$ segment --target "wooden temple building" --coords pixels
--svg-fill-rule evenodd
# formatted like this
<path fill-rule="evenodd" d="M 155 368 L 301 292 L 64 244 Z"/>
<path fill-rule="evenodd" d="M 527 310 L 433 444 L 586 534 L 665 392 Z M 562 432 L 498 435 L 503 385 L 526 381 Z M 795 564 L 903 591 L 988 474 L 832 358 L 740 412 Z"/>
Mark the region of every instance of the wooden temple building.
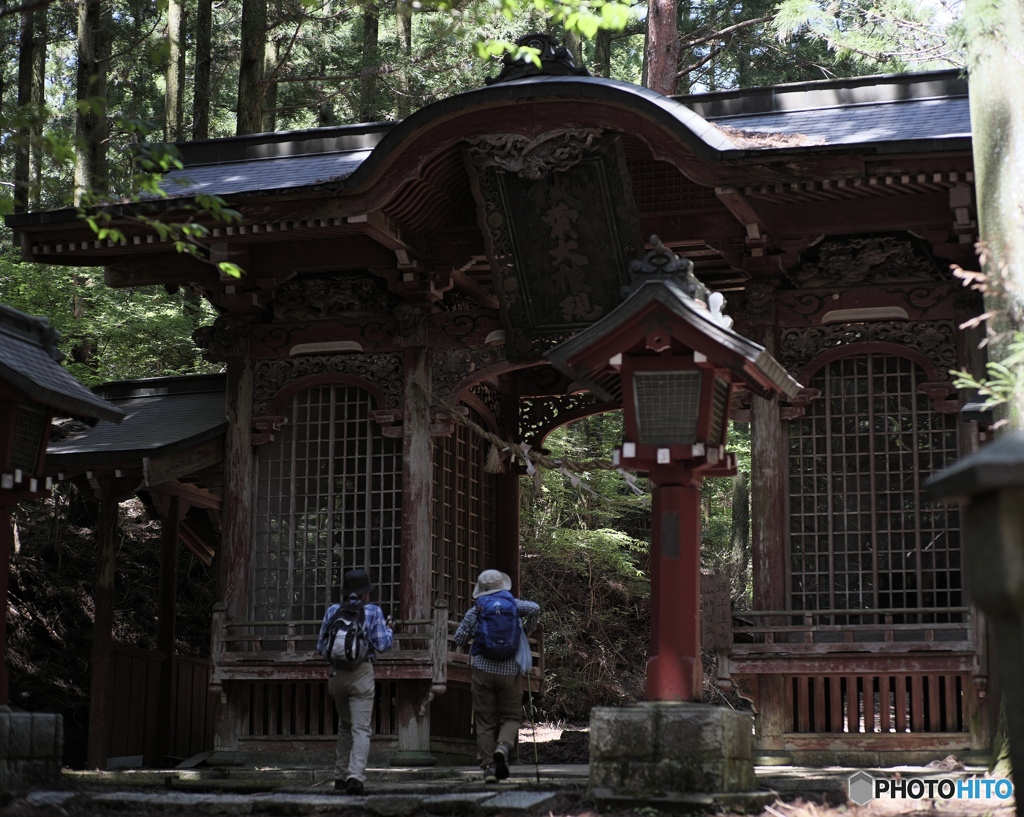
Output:
<path fill-rule="evenodd" d="M 726 296 L 736 330 L 767 348 L 804 387 L 792 402 L 748 397 L 732 404 L 732 418 L 752 423 L 753 609 L 737 617 L 718 672 L 757 708 L 759 752 L 797 761 L 863 762 L 988 751 L 995 699 L 985 623 L 965 594 L 958 512 L 922 496 L 924 479 L 978 444 L 979 424 L 966 419 L 950 370 L 980 371 L 979 330 L 959 328 L 981 312 L 980 300 L 949 268 L 979 269 L 967 84 L 957 71 L 825 81 L 670 98 L 627 83 L 584 76 L 547 43 L 543 71 L 510 66 L 489 86 L 434 103 L 401 121 L 226 138 L 180 146 L 185 167 L 166 176 L 167 199 L 109 209 L 126 242 L 99 240 L 72 210 L 7 217 L 28 260 L 104 267 L 109 286 L 197 287 L 221 315 L 197 340 L 224 369 L 223 425 L 214 444 L 184 435 L 162 468 L 136 445 L 131 458 L 62 466 L 66 478 L 117 468 L 127 490 L 158 493 L 189 547 L 207 546 L 219 567 L 220 601 L 213 615 L 210 682 L 218 698 L 215 749 L 224 758 L 332 750 L 334 729 L 323 664 L 311 652 L 319 619 L 348 568 L 366 567 L 377 582 L 379 600 L 401 623 L 396 650 L 380 662 L 375 747 L 404 757 L 466 755 L 470 744 L 467 663 L 447 644 L 479 569 L 494 566 L 517 578 L 519 473 L 485 469 L 490 444 L 466 420 L 504 439 L 537 447 L 551 430 L 574 419 L 616 408 L 579 389 L 545 361 L 544 353 L 619 304 L 629 261 L 642 256 L 652 235 L 693 262 L 698 279 Z M 148 233 L 133 215 L 141 205 L 165 220 L 186 218 L 197 194 L 217 194 L 241 215 L 238 223 L 210 223 L 209 258 L 245 269 L 237 280 Z M 202 539 L 187 519 L 192 503 L 217 517 L 216 531 Z"/>

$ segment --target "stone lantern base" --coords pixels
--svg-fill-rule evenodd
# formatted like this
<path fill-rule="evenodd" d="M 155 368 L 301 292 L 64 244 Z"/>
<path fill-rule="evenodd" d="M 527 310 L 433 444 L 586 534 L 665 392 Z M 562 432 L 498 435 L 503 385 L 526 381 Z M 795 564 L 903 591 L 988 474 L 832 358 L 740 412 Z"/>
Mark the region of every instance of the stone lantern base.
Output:
<path fill-rule="evenodd" d="M 3 705 L 0 709 L 0 803 L 6 803 L 13 797 L 27 792 L 34 788 L 51 788 L 59 784 L 61 777 L 63 746 L 63 719 L 58 714 L 15 712 Z"/>
<path fill-rule="evenodd" d="M 753 716 L 726 708 L 686 702 L 646 702 L 615 708 L 596 708 L 592 710 L 590 726 L 590 765 L 589 780 L 591 791 L 620 795 L 639 795 L 656 798 L 676 794 L 734 794 L 755 792 L 758 787 L 753 764 Z"/>

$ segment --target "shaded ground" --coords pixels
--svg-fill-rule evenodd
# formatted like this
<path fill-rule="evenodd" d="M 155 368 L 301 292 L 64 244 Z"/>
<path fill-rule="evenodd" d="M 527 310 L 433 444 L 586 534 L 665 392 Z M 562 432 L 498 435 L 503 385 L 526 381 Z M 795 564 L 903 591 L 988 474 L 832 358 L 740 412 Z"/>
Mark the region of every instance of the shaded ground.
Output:
<path fill-rule="evenodd" d="M 252 785 L 247 788 L 239 781 L 208 779 L 195 785 L 153 772 L 148 786 L 115 783 L 103 773 L 67 773 L 67 791 L 19 800 L 0 810 L 0 817 L 109 817 L 120 813 L 148 817 L 175 815 L 293 815 L 297 817 L 452 817 L 532 817 L 658 817 L 662 812 L 653 805 L 613 808 L 597 806 L 586 789 L 586 759 L 589 735 L 585 726 L 543 723 L 525 725 L 520 734 L 520 763 L 513 767 L 513 779 L 499 787 L 484 787 L 473 771 L 427 783 L 401 782 L 401 771 L 385 782 L 384 770 L 372 771 L 368 788 L 371 799 L 348 801 L 331 793 L 331 781 L 320 772 L 319 782 L 296 780 L 289 785 L 252 775 Z M 846 800 L 845 778 L 849 770 L 779 769 L 760 767 L 759 778 L 781 792 L 782 787 L 770 783 L 788 775 L 788 793 L 751 813 L 756 817 L 1008 817 L 1014 814 L 1013 800 L 876 800 L 865 806 L 856 806 Z M 468 798 L 481 791 L 530 793 L 547 791 L 551 795 L 538 810 L 512 808 L 503 811 L 485 807 Z M 408 793 L 418 787 L 450 798 L 448 805 L 428 808 L 409 808 Z M 98 802 L 90 798 L 114 792 L 144 792 L 151 798 L 146 802 Z M 902 771 L 907 779 L 923 772 L 942 774 L 942 767 Z M 195 797 L 201 792 L 210 792 L 190 806 L 180 801 L 185 792 Z M 801 791 L 800 780 L 820 792 L 811 798 Z M 822 793 L 820 785 L 822 777 L 831 778 L 831 792 Z M 538 784 L 532 779 L 534 757 L 538 765 Z M 963 775 L 962 766 L 945 766 Z M 309 800 L 319 796 L 319 806 Z M 265 796 L 274 790 L 273 800 Z M 726 817 L 740 816 L 721 812 Z"/>

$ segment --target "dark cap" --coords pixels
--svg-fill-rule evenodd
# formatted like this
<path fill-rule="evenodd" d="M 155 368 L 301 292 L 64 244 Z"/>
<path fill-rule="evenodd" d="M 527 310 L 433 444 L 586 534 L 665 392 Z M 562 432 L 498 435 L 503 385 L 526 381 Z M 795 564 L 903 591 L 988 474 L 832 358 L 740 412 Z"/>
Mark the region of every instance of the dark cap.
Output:
<path fill-rule="evenodd" d="M 342 588 L 342 595 L 346 598 L 353 594 L 360 596 L 371 593 L 374 587 L 366 571 L 361 569 L 355 569 L 345 573 Z"/>

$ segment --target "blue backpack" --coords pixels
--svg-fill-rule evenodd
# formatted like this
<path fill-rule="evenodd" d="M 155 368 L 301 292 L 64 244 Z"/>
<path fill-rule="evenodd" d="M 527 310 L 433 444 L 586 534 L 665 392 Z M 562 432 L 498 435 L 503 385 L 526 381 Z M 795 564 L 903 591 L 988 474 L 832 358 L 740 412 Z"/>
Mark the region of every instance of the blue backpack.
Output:
<path fill-rule="evenodd" d="M 477 616 L 477 626 L 475 639 L 471 651 L 472 655 L 480 655 L 491 660 L 500 661 L 511 659 L 515 657 L 522 630 L 519 619 L 515 599 L 511 593 L 505 590 L 481 597 L 476 600 Z"/>

